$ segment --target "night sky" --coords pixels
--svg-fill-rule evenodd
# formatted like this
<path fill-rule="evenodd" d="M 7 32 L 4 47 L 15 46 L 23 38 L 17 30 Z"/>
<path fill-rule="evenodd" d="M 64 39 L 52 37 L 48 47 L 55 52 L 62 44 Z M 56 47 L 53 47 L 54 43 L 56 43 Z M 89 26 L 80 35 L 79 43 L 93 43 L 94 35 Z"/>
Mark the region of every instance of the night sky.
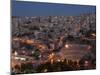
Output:
<path fill-rule="evenodd" d="M 67 4 L 63 4 L 49 3 L 34 2 L 17 1 L 15 1 L 13 0 L 12 3 L 12 16 L 71 16 L 83 14 L 88 13 L 95 13 L 96 11 L 96 6 L 82 5 L 77 5 Z"/>

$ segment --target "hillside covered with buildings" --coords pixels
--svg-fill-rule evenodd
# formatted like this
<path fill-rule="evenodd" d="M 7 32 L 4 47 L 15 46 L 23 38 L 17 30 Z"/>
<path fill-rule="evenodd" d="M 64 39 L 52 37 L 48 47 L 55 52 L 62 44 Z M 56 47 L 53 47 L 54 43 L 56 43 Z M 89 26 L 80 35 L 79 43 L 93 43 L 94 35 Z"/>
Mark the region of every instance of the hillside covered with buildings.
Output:
<path fill-rule="evenodd" d="M 45 72 L 63 71 L 80 70 L 91 69 L 95 69 L 96 67 L 96 14 L 94 13 L 89 13 L 87 14 L 82 14 L 78 16 L 38 16 L 26 17 L 28 16 L 21 17 L 17 17 L 13 16 L 12 19 L 12 26 L 11 24 L 12 34 L 12 68 L 15 69 L 16 73 L 28 73 L 30 70 L 32 73 Z M 29 65 L 29 69 L 25 67 L 25 65 Z M 49 65 L 49 67 L 45 67 L 48 65 Z M 54 66 L 56 67 L 52 67 L 52 65 Z M 58 66 L 55 65 L 59 64 L 58 65 Z M 41 68 L 38 67 L 42 66 L 41 67 Z M 24 68 L 23 66 L 24 63 Z M 60 66 L 63 65 L 62 67 Z M 17 68 L 16 66 L 17 64 Z M 30 66 L 31 65 L 33 66 Z M 64 67 L 65 66 L 67 67 Z"/>

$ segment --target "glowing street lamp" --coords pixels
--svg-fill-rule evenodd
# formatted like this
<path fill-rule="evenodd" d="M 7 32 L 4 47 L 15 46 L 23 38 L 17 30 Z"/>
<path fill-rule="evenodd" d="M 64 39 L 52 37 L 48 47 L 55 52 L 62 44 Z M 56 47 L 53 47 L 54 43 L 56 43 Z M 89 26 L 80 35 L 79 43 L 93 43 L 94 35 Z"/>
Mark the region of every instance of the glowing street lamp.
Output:
<path fill-rule="evenodd" d="M 51 64 L 53 64 L 55 56 L 54 52 L 53 54 L 52 52 L 49 56 L 49 61 L 50 59 Z"/>
<path fill-rule="evenodd" d="M 56 61 L 60 62 L 62 60 L 59 59 Z"/>
<path fill-rule="evenodd" d="M 14 54 L 16 57 L 18 55 L 17 51 L 15 51 Z"/>
<path fill-rule="evenodd" d="M 88 61 L 85 61 L 84 64 L 85 67 L 87 67 L 89 63 Z"/>
<path fill-rule="evenodd" d="M 88 61 L 85 61 L 85 64 L 88 64 Z"/>
<path fill-rule="evenodd" d="M 44 69 L 44 72 L 47 72 L 48 70 L 49 69 Z"/>
<path fill-rule="evenodd" d="M 88 47 L 88 50 L 92 49 L 91 48 L 90 44 Z"/>
<path fill-rule="evenodd" d="M 94 33 L 90 34 L 95 37 L 97 35 Z"/>
<path fill-rule="evenodd" d="M 67 44 L 64 46 L 67 48 L 69 48 L 69 45 Z"/>

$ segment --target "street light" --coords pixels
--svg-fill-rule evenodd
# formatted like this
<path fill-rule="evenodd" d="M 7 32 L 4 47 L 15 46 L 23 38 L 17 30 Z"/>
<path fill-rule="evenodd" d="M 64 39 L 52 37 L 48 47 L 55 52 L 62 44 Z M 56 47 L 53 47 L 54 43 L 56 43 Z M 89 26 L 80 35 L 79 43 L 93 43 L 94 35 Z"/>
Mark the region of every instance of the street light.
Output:
<path fill-rule="evenodd" d="M 67 48 L 69 48 L 69 45 L 67 44 L 64 46 Z"/>
<path fill-rule="evenodd" d="M 94 33 L 90 34 L 95 37 L 97 35 Z"/>

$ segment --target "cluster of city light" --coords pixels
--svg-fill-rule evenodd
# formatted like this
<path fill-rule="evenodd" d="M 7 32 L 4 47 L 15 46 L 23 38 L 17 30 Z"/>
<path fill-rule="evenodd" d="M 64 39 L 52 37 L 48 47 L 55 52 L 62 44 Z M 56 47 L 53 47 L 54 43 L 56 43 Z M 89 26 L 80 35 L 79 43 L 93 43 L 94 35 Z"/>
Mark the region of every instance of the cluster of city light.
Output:
<path fill-rule="evenodd" d="M 55 55 L 56 54 L 52 53 L 49 55 L 49 59 L 52 65 L 54 63 L 54 59 Z"/>
<path fill-rule="evenodd" d="M 29 44 L 33 44 L 34 43 L 33 40 L 26 40 L 26 43 Z"/>

